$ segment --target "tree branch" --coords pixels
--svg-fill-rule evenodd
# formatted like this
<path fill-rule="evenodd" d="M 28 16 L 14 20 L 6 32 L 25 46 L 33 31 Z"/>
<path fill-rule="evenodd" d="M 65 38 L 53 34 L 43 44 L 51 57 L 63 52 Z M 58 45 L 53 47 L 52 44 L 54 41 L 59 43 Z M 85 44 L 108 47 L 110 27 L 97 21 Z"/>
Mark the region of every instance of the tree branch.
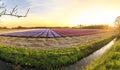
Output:
<path fill-rule="evenodd" d="M 6 15 L 10 16 L 19 17 L 17 18 L 23 17 L 27 17 L 28 14 L 30 10 L 30 7 L 25 14 L 26 15 L 18 15 L 17 12 L 18 8 L 17 10 L 17 5 L 9 12 L 7 12 L 6 6 L 3 2 L 0 6 L 0 10 L 3 10 L 0 12 L 0 16 Z M 1 0 L 0 1 L 1 3 Z"/>

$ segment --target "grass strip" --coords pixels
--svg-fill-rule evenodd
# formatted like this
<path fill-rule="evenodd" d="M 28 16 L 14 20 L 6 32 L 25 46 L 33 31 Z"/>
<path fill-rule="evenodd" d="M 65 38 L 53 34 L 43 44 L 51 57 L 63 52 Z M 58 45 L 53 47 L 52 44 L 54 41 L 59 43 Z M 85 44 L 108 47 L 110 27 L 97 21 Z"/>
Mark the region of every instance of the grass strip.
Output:
<path fill-rule="evenodd" d="M 94 61 L 89 64 L 86 68 L 86 70 L 120 70 L 120 40 L 119 40 L 117 41 L 116 41 L 114 45 L 113 45 L 111 49 L 110 49 L 100 57 Z"/>

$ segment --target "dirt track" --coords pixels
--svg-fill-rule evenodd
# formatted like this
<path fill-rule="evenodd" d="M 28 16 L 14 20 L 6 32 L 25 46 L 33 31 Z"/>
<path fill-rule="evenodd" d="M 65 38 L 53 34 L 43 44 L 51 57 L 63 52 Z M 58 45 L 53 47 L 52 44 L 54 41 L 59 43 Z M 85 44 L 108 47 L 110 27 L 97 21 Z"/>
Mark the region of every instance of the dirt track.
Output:
<path fill-rule="evenodd" d="M 0 40 L 1 38 L 0 43 L 2 45 L 8 46 L 19 47 L 24 47 L 31 48 L 42 49 L 55 48 L 68 47 L 72 47 L 73 46 L 85 44 L 91 42 L 95 40 L 100 39 L 104 37 L 105 37 L 115 34 L 112 32 L 108 32 L 106 33 L 102 33 L 90 35 L 81 36 L 75 37 L 69 37 L 55 38 L 28 38 L 14 37 L 10 37 L 0 36 Z"/>

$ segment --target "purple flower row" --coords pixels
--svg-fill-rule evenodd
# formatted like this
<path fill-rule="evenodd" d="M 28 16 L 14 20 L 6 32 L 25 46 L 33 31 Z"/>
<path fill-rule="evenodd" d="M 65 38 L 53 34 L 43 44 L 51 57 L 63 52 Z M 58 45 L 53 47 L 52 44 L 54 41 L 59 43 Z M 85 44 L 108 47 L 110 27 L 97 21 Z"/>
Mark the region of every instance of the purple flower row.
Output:
<path fill-rule="evenodd" d="M 76 36 L 87 35 L 94 34 L 98 33 L 105 32 L 104 30 L 96 30 L 82 29 L 53 29 L 53 31 L 64 37 L 69 36 Z"/>
<path fill-rule="evenodd" d="M 47 29 L 40 29 L 38 30 L 33 30 L 27 31 L 15 32 L 2 34 L 1 35 L 9 36 L 13 36 L 26 37 L 60 37 L 60 35 L 51 30 Z"/>

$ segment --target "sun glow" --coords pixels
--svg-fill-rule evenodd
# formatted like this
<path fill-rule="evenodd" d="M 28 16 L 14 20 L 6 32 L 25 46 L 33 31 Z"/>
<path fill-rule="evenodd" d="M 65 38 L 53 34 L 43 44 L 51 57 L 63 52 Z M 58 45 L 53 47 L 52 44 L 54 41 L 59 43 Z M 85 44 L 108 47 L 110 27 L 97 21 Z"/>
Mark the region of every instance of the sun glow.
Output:
<path fill-rule="evenodd" d="M 113 13 L 111 10 L 111 12 L 101 9 L 93 8 L 95 9 L 91 9 L 81 14 L 78 14 L 80 13 L 73 15 L 75 16 L 69 19 L 71 20 L 67 21 L 72 24 L 74 26 L 81 24 L 85 25 L 98 24 L 107 24 L 111 26 L 115 25 L 114 24 L 114 21 L 117 15 L 118 17 L 119 13 L 113 11 Z"/>

